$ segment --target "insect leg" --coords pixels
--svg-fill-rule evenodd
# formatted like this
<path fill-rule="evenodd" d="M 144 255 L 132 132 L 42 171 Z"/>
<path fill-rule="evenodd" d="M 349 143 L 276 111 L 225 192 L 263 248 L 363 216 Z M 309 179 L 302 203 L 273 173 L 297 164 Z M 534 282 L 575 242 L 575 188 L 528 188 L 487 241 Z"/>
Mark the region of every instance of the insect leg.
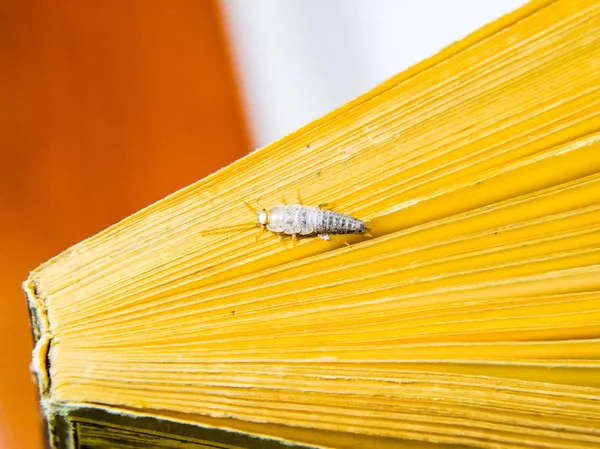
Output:
<path fill-rule="evenodd" d="M 298 241 L 297 235 L 296 234 L 292 234 L 291 241 L 291 248 L 294 248 L 296 245 Z M 286 247 L 287 249 L 287 244 Z"/>
<path fill-rule="evenodd" d="M 320 209 L 329 209 L 333 207 L 333 203 L 323 203 L 316 206 Z"/>
<path fill-rule="evenodd" d="M 283 244 L 286 250 L 290 248 L 285 240 L 287 236 L 283 234 L 278 234 L 278 238 L 279 242 Z"/>
<path fill-rule="evenodd" d="M 340 240 L 339 238 L 335 237 L 333 237 L 329 234 L 318 234 L 318 236 L 322 239 L 326 241 L 340 242 L 340 241 L 350 248 L 351 244 L 344 240 Z"/>
<path fill-rule="evenodd" d="M 302 205 L 303 203 L 303 201 L 301 197 L 300 191 L 301 190 L 297 189 L 297 194 L 298 204 Z"/>
<path fill-rule="evenodd" d="M 337 243 L 341 243 L 340 242 L 344 244 L 345 246 L 349 247 L 352 245 L 345 240 L 341 239 L 340 239 L 336 237 L 331 240 Z"/>
<path fill-rule="evenodd" d="M 337 243 L 337 242 L 341 242 L 340 241 L 346 245 L 348 247 L 352 246 L 346 241 L 342 239 L 341 241 L 337 236 L 336 238 L 335 236 L 332 240 Z"/>
<path fill-rule="evenodd" d="M 261 225 L 258 235 L 255 238 L 255 242 L 256 242 L 261 239 L 261 237 L 265 235 L 265 227 L 264 229 Z"/>

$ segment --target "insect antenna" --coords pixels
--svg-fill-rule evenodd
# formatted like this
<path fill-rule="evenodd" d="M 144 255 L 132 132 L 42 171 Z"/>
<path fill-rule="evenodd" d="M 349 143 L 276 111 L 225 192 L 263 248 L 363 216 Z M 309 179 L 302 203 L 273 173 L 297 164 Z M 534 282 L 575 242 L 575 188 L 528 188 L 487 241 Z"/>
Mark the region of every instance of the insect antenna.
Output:
<path fill-rule="evenodd" d="M 220 234 L 230 232 L 252 230 L 262 226 L 258 223 L 245 223 L 247 224 L 242 224 L 227 226 L 221 226 L 217 228 L 204 230 L 198 232 L 199 235 L 209 235 Z"/>
<path fill-rule="evenodd" d="M 256 214 L 257 210 L 256 208 L 252 207 L 249 203 L 244 200 L 242 200 L 242 201 L 247 208 L 254 214 Z"/>

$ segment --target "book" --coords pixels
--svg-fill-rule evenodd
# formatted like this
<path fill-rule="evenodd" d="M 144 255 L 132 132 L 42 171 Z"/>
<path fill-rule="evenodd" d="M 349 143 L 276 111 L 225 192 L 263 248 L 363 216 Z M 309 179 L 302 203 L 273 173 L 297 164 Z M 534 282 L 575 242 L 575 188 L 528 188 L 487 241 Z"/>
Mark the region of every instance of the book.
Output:
<path fill-rule="evenodd" d="M 34 270 L 24 284 L 36 343 L 32 362 L 53 448 L 211 447 L 446 448 L 600 448 L 600 60 L 600 2 L 588 0 L 532 1 L 296 132 L 167 197 L 73 247 Z M 253 209 L 270 209 L 284 202 L 327 207 L 371 222 L 371 235 L 337 236 L 328 242 L 314 237 L 281 240 L 259 226 Z"/>

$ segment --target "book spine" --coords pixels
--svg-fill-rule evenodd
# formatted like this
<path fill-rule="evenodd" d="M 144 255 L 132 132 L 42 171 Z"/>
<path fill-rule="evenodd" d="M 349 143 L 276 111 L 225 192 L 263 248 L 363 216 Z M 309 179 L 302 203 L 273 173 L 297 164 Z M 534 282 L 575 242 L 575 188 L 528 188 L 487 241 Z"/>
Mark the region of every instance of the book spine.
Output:
<path fill-rule="evenodd" d="M 39 398 L 44 417 L 43 422 L 45 429 L 45 433 L 49 438 L 44 442 L 46 447 L 51 448 L 57 447 L 54 436 L 54 417 L 50 410 L 48 399 L 50 392 L 50 362 L 49 355 L 51 338 L 45 303 L 38 297 L 34 279 L 30 276 L 23 284 L 23 289 L 26 295 L 29 315 L 34 344 L 32 360 L 30 368 L 37 378 L 39 391 Z"/>

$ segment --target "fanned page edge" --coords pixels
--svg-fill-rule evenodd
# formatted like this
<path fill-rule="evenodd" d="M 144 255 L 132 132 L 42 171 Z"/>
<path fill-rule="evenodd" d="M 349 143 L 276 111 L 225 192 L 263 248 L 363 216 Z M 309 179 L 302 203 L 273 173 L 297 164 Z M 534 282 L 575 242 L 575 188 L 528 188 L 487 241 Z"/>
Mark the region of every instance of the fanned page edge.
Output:
<path fill-rule="evenodd" d="M 51 264 L 66 262 L 75 253 L 71 250 L 81 244 L 77 244 L 35 269 L 24 283 L 23 288 L 26 294 L 32 329 L 34 336 L 34 347 L 31 368 L 37 378 L 42 405 L 50 430 L 53 447 L 62 448 L 61 444 L 69 439 L 69 411 L 77 409 L 86 410 L 90 408 L 103 410 L 107 413 L 126 416 L 132 414 L 126 410 L 112 409 L 108 407 L 95 407 L 89 404 L 56 404 L 52 402 L 51 379 L 50 373 L 52 336 L 45 299 L 38 294 L 36 286 L 38 278 L 43 277 L 44 268 Z M 260 158 L 262 151 L 277 147 L 281 142 L 294 140 L 306 132 L 315 128 L 361 103 L 370 99 L 393 87 L 399 82 L 435 64 L 514 23 L 553 2 L 552 0 L 535 0 L 472 33 L 460 41 L 452 44 L 437 54 L 419 63 L 338 109 L 307 125 L 276 142 L 239 160 L 215 173 L 169 196 L 181 194 L 204 183 L 209 183 L 221 170 L 234 170 L 243 165 L 248 158 L 256 157 Z M 133 217 L 163 201 L 163 199 L 132 215 Z M 119 226 L 121 222 L 110 227 L 102 233 Z M 83 242 L 97 237 L 93 236 Z"/>

